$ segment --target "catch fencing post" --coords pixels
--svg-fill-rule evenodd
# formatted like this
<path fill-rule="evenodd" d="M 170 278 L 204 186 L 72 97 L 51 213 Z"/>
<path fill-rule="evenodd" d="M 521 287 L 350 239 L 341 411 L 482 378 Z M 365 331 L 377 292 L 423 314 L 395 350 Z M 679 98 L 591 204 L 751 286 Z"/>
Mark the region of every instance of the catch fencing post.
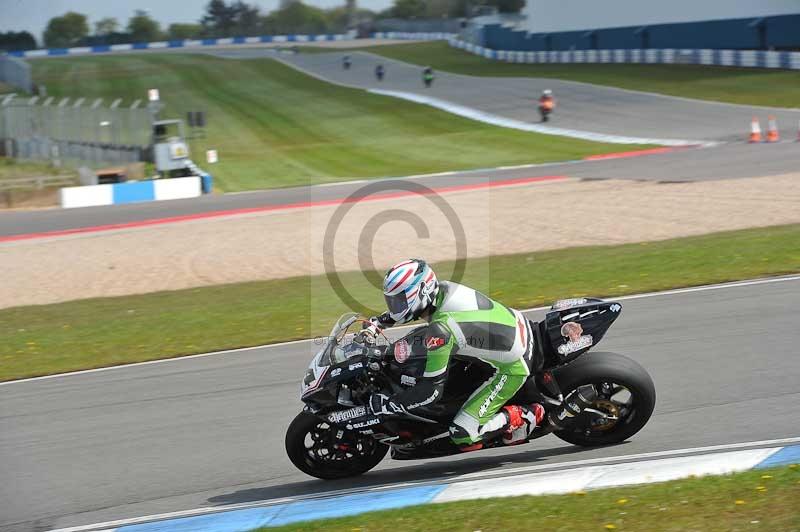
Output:
<path fill-rule="evenodd" d="M 111 122 L 110 126 L 112 143 L 115 145 L 119 145 L 120 143 L 119 129 L 120 125 L 120 114 L 117 109 L 122 101 L 121 97 L 113 101 L 109 108 L 110 112 Z"/>
<path fill-rule="evenodd" d="M 102 103 L 102 98 L 97 98 L 90 107 L 89 112 L 90 120 L 92 121 L 94 132 L 94 138 L 96 161 L 97 162 L 104 159 L 103 138 L 104 121 L 99 116 L 98 106 Z"/>

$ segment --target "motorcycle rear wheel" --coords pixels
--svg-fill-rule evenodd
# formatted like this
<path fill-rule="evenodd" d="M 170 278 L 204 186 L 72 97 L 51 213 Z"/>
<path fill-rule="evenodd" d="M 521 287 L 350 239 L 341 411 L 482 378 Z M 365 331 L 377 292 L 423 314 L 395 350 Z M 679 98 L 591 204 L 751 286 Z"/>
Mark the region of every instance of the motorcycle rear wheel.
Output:
<path fill-rule="evenodd" d="M 333 427 L 321 419 L 308 412 L 300 412 L 290 424 L 285 437 L 285 446 L 288 457 L 296 467 L 308 475 L 325 480 L 337 479 L 360 475 L 375 467 L 384 457 L 388 450 L 388 446 L 379 442 L 370 436 Z M 343 431 L 341 437 L 336 437 L 339 430 Z"/>
<path fill-rule="evenodd" d="M 560 387 L 565 395 L 585 384 L 593 384 L 600 394 L 591 407 L 617 418 L 609 421 L 594 413 L 585 411 L 578 416 L 568 428 L 553 432 L 557 437 L 572 444 L 583 446 L 600 446 L 618 443 L 628 439 L 642 429 L 651 416 L 655 406 L 656 394 L 652 379 L 643 367 L 630 358 L 614 353 L 606 352 L 588 353 L 554 372 Z"/>

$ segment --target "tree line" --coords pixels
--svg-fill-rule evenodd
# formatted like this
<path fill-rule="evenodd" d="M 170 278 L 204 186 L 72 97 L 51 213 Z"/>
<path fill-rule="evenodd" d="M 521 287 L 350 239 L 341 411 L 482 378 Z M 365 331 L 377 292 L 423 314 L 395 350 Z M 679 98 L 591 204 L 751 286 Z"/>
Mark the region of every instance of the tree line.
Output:
<path fill-rule="evenodd" d="M 87 15 L 71 11 L 49 20 L 43 35 L 44 46 L 53 48 L 120 44 L 138 42 L 267 35 L 274 34 L 305 34 L 340 33 L 352 28 L 369 26 L 373 21 L 388 18 L 411 19 L 468 17 L 477 6 L 493 6 L 502 12 L 517 12 L 524 6 L 525 0 L 395 0 L 391 7 L 381 12 L 358 8 L 355 0 L 346 0 L 344 5 L 328 9 L 319 8 L 305 4 L 302 0 L 281 0 L 279 8 L 264 14 L 256 5 L 240 0 L 210 0 L 201 19 L 192 23 L 174 23 L 164 27 L 144 10 L 136 10 L 124 26 L 116 18 L 110 17 L 95 21 L 91 29 Z M 0 33 L 0 50 L 21 50 L 36 48 L 35 38 L 28 32 Z"/>

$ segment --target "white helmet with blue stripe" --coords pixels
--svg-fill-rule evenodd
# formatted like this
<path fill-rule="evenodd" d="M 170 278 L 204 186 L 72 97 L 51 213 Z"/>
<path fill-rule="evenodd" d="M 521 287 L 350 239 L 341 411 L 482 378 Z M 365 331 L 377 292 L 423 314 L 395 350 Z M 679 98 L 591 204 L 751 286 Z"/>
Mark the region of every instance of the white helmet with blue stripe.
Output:
<path fill-rule="evenodd" d="M 386 274 L 383 285 L 383 291 L 390 317 L 398 323 L 405 323 L 417 319 L 434 301 L 438 291 L 438 281 L 435 274 L 425 261 L 418 259 L 411 259 L 399 263 L 390 268 Z"/>

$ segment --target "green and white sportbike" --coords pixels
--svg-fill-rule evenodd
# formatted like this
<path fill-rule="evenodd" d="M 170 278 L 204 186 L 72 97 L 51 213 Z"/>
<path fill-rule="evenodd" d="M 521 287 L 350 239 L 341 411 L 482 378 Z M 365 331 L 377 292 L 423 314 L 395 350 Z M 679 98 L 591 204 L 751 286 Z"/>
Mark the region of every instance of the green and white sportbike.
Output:
<path fill-rule="evenodd" d="M 365 319 L 349 313 L 339 319 L 310 364 L 301 385 L 301 399 L 306 405 L 290 424 L 285 439 L 287 454 L 296 467 L 309 475 L 323 479 L 336 479 L 363 474 L 377 465 L 391 448 L 392 459 L 400 460 L 431 458 L 460 453 L 466 449 L 458 441 L 457 427 L 466 425 L 454 419 L 458 414 L 480 420 L 503 405 L 543 404 L 546 415 L 519 444 L 550 434 L 575 445 L 600 446 L 622 442 L 637 433 L 648 422 L 655 405 L 655 388 L 649 375 L 636 361 L 616 353 L 592 351 L 621 312 L 621 303 L 591 298 L 556 301 L 541 322 L 529 321 L 520 314 L 486 298 L 487 326 L 483 322 L 457 323 L 459 316 L 454 311 L 441 318 L 452 320 L 446 336 L 435 328 L 443 325 L 437 321 L 415 328 L 399 339 L 369 342 L 360 333 Z M 389 416 L 375 415 L 369 399 L 379 393 L 388 397 L 413 388 L 417 380 L 445 370 L 448 376 L 444 385 L 434 391 L 433 396 Z M 517 341 L 526 345 L 521 358 L 514 358 L 512 349 L 507 361 L 474 356 L 485 348 L 483 342 L 501 341 L 504 327 L 515 328 Z M 457 341 L 459 349 L 451 349 L 452 356 L 436 358 L 437 346 Z M 478 446 L 483 449 L 507 445 L 501 433 Z M 519 379 L 512 397 L 500 397 L 509 379 Z"/>

